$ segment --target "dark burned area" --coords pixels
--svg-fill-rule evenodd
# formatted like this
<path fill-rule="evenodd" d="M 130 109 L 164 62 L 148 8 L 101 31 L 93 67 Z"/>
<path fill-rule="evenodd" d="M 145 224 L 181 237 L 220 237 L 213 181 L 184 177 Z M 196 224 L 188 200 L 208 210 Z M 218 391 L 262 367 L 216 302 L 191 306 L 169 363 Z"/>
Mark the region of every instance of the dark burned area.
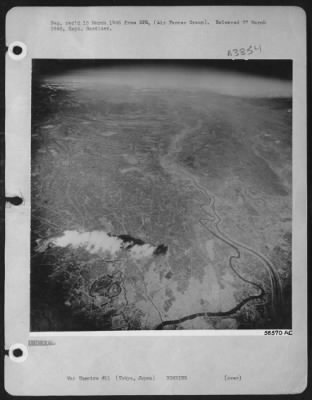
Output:
<path fill-rule="evenodd" d="M 120 239 L 126 244 L 125 247 L 126 249 L 130 249 L 134 246 L 136 245 L 141 246 L 145 244 L 146 243 L 142 240 L 137 238 L 135 238 L 130 235 L 126 234 L 123 234 L 116 236 Z M 167 252 L 168 248 L 169 247 L 163 244 L 159 244 L 154 251 L 155 256 L 156 255 L 161 255 L 159 254 L 165 255 Z M 114 236 L 114 235 L 109 234 L 109 235 Z"/>

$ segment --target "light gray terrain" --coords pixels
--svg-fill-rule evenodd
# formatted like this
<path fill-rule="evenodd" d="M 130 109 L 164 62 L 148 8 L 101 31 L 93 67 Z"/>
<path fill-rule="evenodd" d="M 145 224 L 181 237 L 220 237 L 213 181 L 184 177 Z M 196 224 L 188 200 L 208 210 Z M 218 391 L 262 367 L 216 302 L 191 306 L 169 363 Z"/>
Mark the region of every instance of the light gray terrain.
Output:
<path fill-rule="evenodd" d="M 143 88 L 122 84 L 82 87 L 66 79 L 59 83 L 56 79 L 41 82 L 34 92 L 32 139 L 32 309 L 31 322 L 33 331 L 70 330 L 229 329 L 291 328 L 291 99 L 266 97 L 255 98 L 221 94 L 206 89 L 178 88 Z"/>

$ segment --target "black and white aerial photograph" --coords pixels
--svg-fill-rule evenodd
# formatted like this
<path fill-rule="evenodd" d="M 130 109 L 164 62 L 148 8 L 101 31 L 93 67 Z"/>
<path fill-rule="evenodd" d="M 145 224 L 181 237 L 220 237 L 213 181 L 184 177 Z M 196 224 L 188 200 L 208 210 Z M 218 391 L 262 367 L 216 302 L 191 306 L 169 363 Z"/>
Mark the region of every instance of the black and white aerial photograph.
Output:
<path fill-rule="evenodd" d="M 292 328 L 292 60 L 154 60 L 34 59 L 32 67 L 31 188 L 31 227 L 30 326 L 32 332 L 190 330 L 252 330 Z"/>

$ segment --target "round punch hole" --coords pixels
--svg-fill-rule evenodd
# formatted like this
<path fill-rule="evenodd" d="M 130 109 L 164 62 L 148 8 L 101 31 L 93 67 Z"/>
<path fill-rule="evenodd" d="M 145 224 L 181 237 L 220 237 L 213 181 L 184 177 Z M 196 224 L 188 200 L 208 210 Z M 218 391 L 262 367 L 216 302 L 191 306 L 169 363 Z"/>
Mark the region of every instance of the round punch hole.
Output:
<path fill-rule="evenodd" d="M 22 47 L 15 45 L 17 46 L 14 46 L 12 50 L 15 55 L 20 55 L 23 51 Z"/>
<path fill-rule="evenodd" d="M 10 346 L 9 351 L 9 357 L 12 361 L 17 362 L 24 362 L 26 359 L 28 355 L 28 351 L 26 346 L 22 344 L 18 343 L 15 344 Z"/>
<path fill-rule="evenodd" d="M 17 41 L 11 43 L 8 48 L 8 52 L 10 57 L 15 60 L 20 60 L 24 58 L 26 56 L 27 52 L 27 48 L 25 44 L 21 42 Z"/>

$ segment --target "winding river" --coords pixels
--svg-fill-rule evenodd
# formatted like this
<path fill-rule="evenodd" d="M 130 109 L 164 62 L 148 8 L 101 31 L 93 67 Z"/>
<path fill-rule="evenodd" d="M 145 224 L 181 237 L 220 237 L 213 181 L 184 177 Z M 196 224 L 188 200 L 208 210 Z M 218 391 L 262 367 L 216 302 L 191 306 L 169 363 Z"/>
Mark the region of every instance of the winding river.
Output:
<path fill-rule="evenodd" d="M 254 300 L 260 299 L 264 299 L 266 303 L 270 302 L 272 317 L 274 318 L 278 315 L 282 305 L 282 293 L 281 284 L 279 276 L 270 260 L 258 251 L 232 238 L 222 230 L 222 219 L 216 211 L 215 202 L 215 196 L 204 186 L 200 182 L 200 178 L 192 173 L 176 161 L 178 155 L 182 147 L 183 140 L 189 135 L 191 135 L 201 128 L 202 123 L 199 120 L 193 128 L 184 125 L 179 133 L 174 136 L 169 146 L 168 152 L 164 155 L 160 157 L 160 163 L 165 172 L 170 174 L 172 178 L 182 182 L 188 181 L 198 191 L 202 193 L 207 200 L 207 203 L 201 205 L 202 212 L 206 214 L 206 218 L 201 219 L 199 223 L 214 236 L 232 248 L 236 254 L 229 256 L 229 266 L 235 275 L 240 279 L 256 288 L 258 293 L 247 297 L 240 302 L 234 307 L 227 311 L 213 312 L 208 311 L 195 313 L 173 320 L 162 321 L 155 329 L 160 330 L 169 325 L 175 325 L 200 317 L 223 317 L 232 315 L 239 311 L 246 304 Z M 246 278 L 240 274 L 233 263 L 241 259 L 241 252 L 246 252 L 256 257 L 268 272 L 270 279 L 271 295 L 267 294 L 262 286 Z"/>

